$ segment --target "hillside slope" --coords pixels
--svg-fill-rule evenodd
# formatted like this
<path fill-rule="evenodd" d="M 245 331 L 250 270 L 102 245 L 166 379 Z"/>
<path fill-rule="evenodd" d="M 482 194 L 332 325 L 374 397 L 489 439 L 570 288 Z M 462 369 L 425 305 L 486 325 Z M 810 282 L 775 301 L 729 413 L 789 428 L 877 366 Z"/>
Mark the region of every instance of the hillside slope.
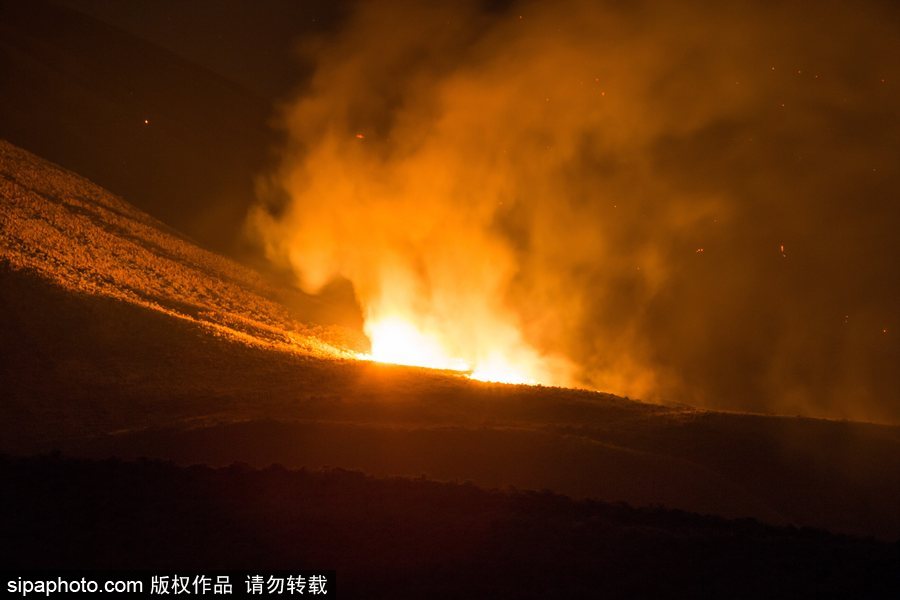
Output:
<path fill-rule="evenodd" d="M 447 373 L 366 363 L 345 358 L 353 336 L 342 329 L 308 325 L 305 311 L 285 306 L 290 295 L 244 267 L 200 249 L 126 203 L 85 180 L 4 142 L 0 147 L 0 376 L 5 396 L 0 407 L 0 452 L 30 453 L 56 449 L 85 456 L 154 456 L 186 463 L 228 464 L 234 461 L 314 467 L 331 465 L 383 475 L 424 475 L 445 480 L 469 480 L 484 486 L 548 489 L 570 495 L 797 524 L 896 538 L 900 529 L 900 428 L 858 423 L 708 412 L 649 404 L 587 391 L 478 383 Z"/>
<path fill-rule="evenodd" d="M 4 199 L 0 229 L 0 253 L 12 269 L 32 271 L 72 292 L 100 295 L 134 304 L 165 314 L 197 323 L 214 333 L 284 350 L 334 357 L 348 354 L 320 341 L 330 333 L 320 330 L 313 336 L 309 327 L 298 322 L 276 298 L 285 296 L 254 272 L 220 256 L 198 248 L 165 225 L 91 183 L 64 170 L 36 162 L 32 156 L 0 140 L 0 192 Z"/>

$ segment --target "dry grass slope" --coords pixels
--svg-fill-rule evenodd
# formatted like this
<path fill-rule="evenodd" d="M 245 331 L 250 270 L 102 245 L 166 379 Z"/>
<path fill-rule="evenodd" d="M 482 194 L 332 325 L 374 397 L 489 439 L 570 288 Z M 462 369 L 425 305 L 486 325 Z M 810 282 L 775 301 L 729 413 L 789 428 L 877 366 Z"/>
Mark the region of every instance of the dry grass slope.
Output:
<path fill-rule="evenodd" d="M 72 292 L 109 297 L 200 324 L 211 333 L 255 345 L 286 351 L 332 358 L 347 357 L 348 353 L 321 339 L 331 334 L 300 323 L 280 304 L 272 299 L 278 294 L 260 275 L 234 262 L 197 247 L 161 223 L 89 181 L 46 162 L 6 142 L 0 140 L 0 258 L 15 269 L 33 271 Z"/>

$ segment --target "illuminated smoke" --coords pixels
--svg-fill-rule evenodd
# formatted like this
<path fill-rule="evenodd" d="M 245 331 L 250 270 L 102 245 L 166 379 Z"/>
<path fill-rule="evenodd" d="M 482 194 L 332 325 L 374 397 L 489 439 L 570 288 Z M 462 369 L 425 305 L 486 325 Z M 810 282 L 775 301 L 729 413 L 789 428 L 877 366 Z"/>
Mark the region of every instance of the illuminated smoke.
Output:
<path fill-rule="evenodd" d="M 844 314 L 853 310 L 864 321 L 891 321 L 889 296 L 812 297 L 811 285 L 824 277 L 837 286 L 852 275 L 834 268 L 843 259 L 865 270 L 866 248 L 836 249 L 828 223 L 881 239 L 896 220 L 876 224 L 842 211 L 847 199 L 864 193 L 877 211 L 880 185 L 896 184 L 896 143 L 897 119 L 868 122 L 867 117 L 895 114 L 896 92 L 885 93 L 885 81 L 898 81 L 897 38 L 872 4 L 860 9 L 800 4 L 606 3 L 570 1 L 514 4 L 486 9 L 474 4 L 361 3 L 340 30 L 303 46 L 302 53 L 316 68 L 311 84 L 280 113 L 290 141 L 252 219 L 272 258 L 292 264 L 304 288 L 314 292 L 337 276 L 353 282 L 373 338 L 410 341 L 388 349 L 400 361 L 479 371 L 493 366 L 507 376 L 489 378 L 581 385 L 649 399 L 682 400 L 721 407 L 883 417 L 874 407 L 890 357 L 859 330 L 852 337 L 798 331 L 841 327 Z"/>

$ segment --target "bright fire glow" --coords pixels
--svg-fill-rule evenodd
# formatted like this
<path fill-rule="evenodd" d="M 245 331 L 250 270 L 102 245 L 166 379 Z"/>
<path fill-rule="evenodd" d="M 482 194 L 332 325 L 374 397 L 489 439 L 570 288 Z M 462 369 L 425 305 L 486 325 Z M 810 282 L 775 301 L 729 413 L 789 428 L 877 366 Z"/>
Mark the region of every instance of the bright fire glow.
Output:
<path fill-rule="evenodd" d="M 424 333 L 411 323 L 399 317 L 390 317 L 367 325 L 366 329 L 372 344 L 371 354 L 366 357 L 381 362 L 458 371 L 470 371 L 471 367 L 466 361 L 449 356 L 435 337 Z"/>
<path fill-rule="evenodd" d="M 456 356 L 446 350 L 437 333 L 427 333 L 409 321 L 399 317 L 393 316 L 367 323 L 366 330 L 372 345 L 370 354 L 360 354 L 360 358 L 380 362 L 456 371 L 467 374 L 472 379 L 489 382 L 536 385 L 538 381 L 527 368 L 516 364 L 500 352 L 492 352 L 482 360 L 469 360 Z"/>
<path fill-rule="evenodd" d="M 503 356 L 499 354 L 493 354 L 485 361 L 477 365 L 470 375 L 472 379 L 488 382 L 510 383 L 536 385 L 539 382 L 523 370 L 512 363 Z"/>

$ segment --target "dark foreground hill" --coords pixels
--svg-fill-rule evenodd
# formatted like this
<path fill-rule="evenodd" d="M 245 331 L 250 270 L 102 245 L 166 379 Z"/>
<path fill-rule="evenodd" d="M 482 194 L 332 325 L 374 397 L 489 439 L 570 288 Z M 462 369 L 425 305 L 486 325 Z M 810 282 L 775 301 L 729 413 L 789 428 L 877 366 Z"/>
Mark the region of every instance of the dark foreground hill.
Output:
<path fill-rule="evenodd" d="M 159 457 L 187 464 L 227 465 L 238 460 L 260 466 L 278 462 L 289 467 L 342 467 L 377 475 L 427 476 L 439 480 L 469 480 L 481 486 L 550 490 L 570 496 L 651 505 L 897 539 L 900 529 L 900 427 L 788 417 L 717 413 L 649 404 L 587 391 L 478 383 L 446 373 L 373 364 L 346 358 L 353 336 L 340 328 L 326 326 L 328 309 L 268 282 L 248 269 L 199 248 L 125 202 L 85 180 L 7 144 L 0 146 L 0 451 L 24 454 L 60 449 L 67 454 L 96 457 Z"/>
<path fill-rule="evenodd" d="M 275 466 L 259 471 L 245 466 L 180 468 L 164 462 L 79 461 L 46 457 L 30 459 L 0 459 L 0 478 L 9 488 L 0 501 L 2 514 L 18 516 L 1 522 L 4 567 L 142 568 L 168 573 L 196 569 L 337 569 L 339 596 L 377 598 L 589 598 L 682 597 L 741 598 L 819 597 L 895 597 L 900 590 L 900 545 L 832 535 L 818 530 L 770 527 L 751 520 L 733 521 L 656 508 L 644 509 L 592 501 L 579 502 L 547 492 L 485 491 L 471 485 L 406 479 L 376 479 L 349 471 L 294 471 Z"/>

